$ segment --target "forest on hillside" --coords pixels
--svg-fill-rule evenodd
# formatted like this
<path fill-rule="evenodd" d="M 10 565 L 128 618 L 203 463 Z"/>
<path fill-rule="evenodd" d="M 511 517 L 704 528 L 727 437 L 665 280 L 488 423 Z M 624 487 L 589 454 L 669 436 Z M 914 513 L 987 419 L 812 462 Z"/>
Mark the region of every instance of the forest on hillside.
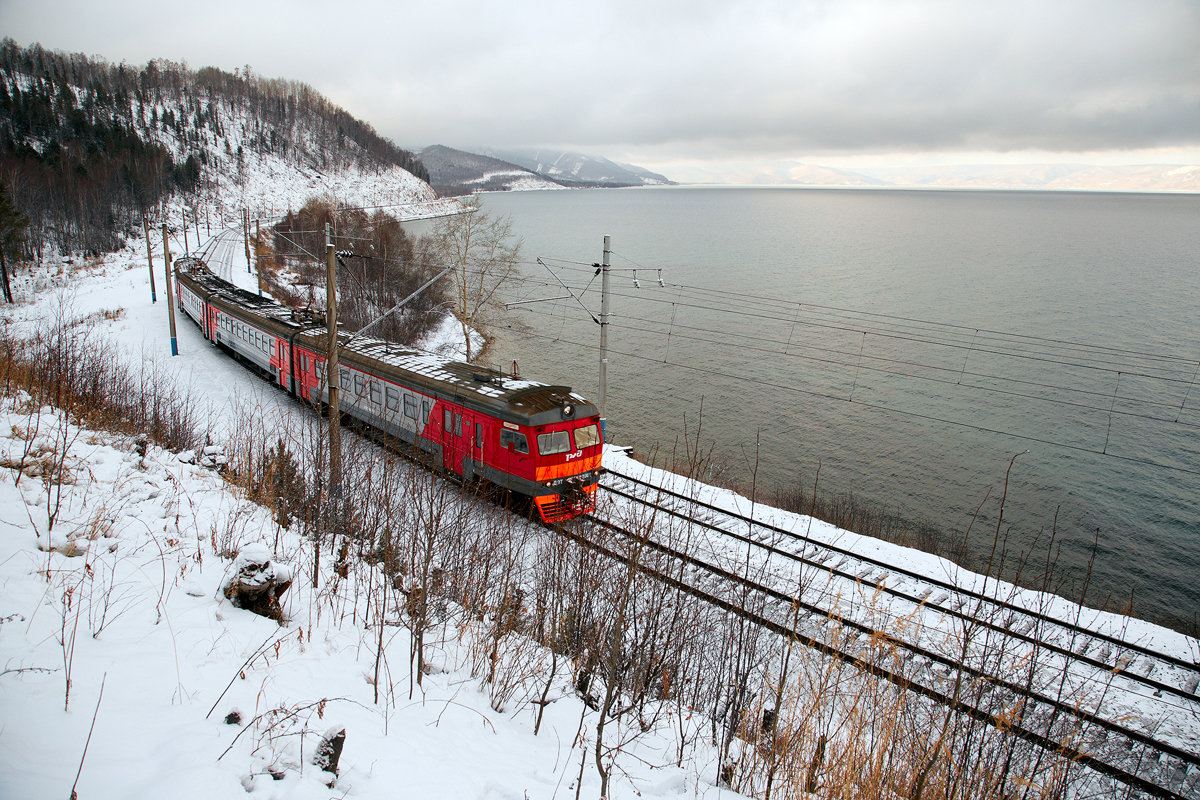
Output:
<path fill-rule="evenodd" d="M 249 67 L 231 73 L 208 66 L 192 71 L 186 65 L 157 59 L 143 66 L 109 63 L 96 57 L 50 51 L 37 44 L 24 47 L 7 38 L 0 42 L 0 179 L 18 209 L 29 218 L 28 233 L 10 254 L 17 259 L 41 258 L 47 248 L 65 252 L 99 253 L 120 247 L 123 232 L 141 225 L 141 217 L 176 194 L 212 193 L 222 184 L 241 183 L 247 158 L 269 154 L 322 172 L 354 166 L 367 169 L 397 166 L 428 182 L 428 174 L 420 161 L 302 82 L 257 77 Z"/>

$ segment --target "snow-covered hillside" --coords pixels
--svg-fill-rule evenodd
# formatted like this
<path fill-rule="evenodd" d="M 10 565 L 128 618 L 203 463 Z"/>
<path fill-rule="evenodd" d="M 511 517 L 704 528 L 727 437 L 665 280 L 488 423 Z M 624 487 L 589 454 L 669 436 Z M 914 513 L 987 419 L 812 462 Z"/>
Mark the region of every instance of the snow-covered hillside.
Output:
<path fill-rule="evenodd" d="M 341 577 L 327 552 L 312 586 L 313 546 L 188 453 L 169 453 L 131 437 L 90 430 L 19 393 L 0 400 L 0 697 L 0 797 L 67 797 L 81 763 L 79 798 L 201 798 L 253 796 L 300 798 L 480 797 L 499 798 L 596 796 L 598 783 L 588 731 L 596 716 L 571 687 L 571 670 L 562 661 L 548 685 L 536 667 L 547 654 L 516 640 L 500 657 L 522 660 L 537 682 L 499 690 L 481 680 L 479 657 L 488 628 L 447 609 L 431 632 L 421 686 L 414 685 L 410 631 L 403 626 L 404 599 L 375 563 L 357 562 Z M 98 320 L 91 339 L 109 338 L 151 380 L 171 380 L 197 400 L 213 442 L 230 447 L 247 425 L 261 431 L 295 431 L 319 420 L 212 347 L 186 318 L 178 318 L 179 357 L 169 356 L 166 303 L 152 304 L 140 245 L 84 273 L 41 276 L 36 295 L 7 316 L 27 332 L 62 317 Z M 717 788 L 713 757 L 702 744 L 677 766 L 675 728 L 696 724 L 666 716 L 658 727 L 622 747 L 610 797 L 734 796 Z M 297 577 L 283 598 L 284 626 L 235 607 L 221 594 L 239 553 L 261 544 Z M 347 737 L 337 777 L 314 766 L 311 757 L 323 734 L 345 728 Z M 535 736 L 541 692 L 549 687 L 548 704 Z"/>

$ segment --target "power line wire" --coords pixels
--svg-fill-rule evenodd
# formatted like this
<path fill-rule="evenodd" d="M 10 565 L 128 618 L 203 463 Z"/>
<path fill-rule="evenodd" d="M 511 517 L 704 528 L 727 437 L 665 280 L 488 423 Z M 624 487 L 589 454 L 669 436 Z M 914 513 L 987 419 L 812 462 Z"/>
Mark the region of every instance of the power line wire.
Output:
<path fill-rule="evenodd" d="M 1190 468 L 1132 456 L 1128 456 L 1047 438 L 1018 433 L 891 407 L 873 403 L 858 401 L 760 378 L 723 372 L 713 368 L 675 362 L 665 362 L 660 359 L 626 351 L 616 350 L 610 346 L 610 353 L 694 371 L 705 375 L 721 377 L 837 402 L 845 402 L 855 406 L 889 414 L 893 414 L 929 422 L 935 422 L 973 430 L 978 432 L 1010 437 L 1029 442 L 1037 443 L 1122 461 L 1190 475 L 1200 475 L 1200 468 Z M 592 345 L 561 338 L 556 339 L 532 332 L 510 329 L 517 335 L 550 340 L 590 349 Z"/>

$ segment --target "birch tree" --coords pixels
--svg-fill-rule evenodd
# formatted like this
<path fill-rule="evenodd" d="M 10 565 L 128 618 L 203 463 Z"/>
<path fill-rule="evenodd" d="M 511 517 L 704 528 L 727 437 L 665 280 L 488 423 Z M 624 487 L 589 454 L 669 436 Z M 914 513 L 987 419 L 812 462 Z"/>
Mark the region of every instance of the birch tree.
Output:
<path fill-rule="evenodd" d="M 428 257 L 441 265 L 454 267 L 454 314 L 460 325 L 465 347 L 466 361 L 470 362 L 480 354 L 474 350 L 471 338 L 472 331 L 483 331 L 488 321 L 489 311 L 497 305 L 497 293 L 515 275 L 521 244 L 512 234 L 510 220 L 506 217 L 493 219 L 474 202 L 468 212 L 440 219 L 429 239 Z"/>

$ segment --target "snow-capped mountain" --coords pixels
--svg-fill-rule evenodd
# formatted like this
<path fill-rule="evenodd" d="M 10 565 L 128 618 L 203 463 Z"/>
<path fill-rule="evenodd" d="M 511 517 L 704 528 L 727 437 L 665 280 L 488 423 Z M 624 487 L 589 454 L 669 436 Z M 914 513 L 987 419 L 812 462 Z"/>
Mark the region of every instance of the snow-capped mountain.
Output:
<path fill-rule="evenodd" d="M 667 185 L 674 183 L 669 178 L 637 166 L 617 163 L 603 157 L 556 150 L 529 148 L 501 149 L 481 148 L 480 152 L 488 156 L 509 162 L 565 186 L 627 187 L 632 186 Z"/>
<path fill-rule="evenodd" d="M 479 191 L 532 190 L 561 188 L 561 184 L 547 179 L 526 168 L 495 158 L 455 149 L 440 145 L 434 145 L 421 150 L 419 154 L 422 163 L 428 171 L 430 183 L 440 194 L 450 196 L 467 194 Z"/>

